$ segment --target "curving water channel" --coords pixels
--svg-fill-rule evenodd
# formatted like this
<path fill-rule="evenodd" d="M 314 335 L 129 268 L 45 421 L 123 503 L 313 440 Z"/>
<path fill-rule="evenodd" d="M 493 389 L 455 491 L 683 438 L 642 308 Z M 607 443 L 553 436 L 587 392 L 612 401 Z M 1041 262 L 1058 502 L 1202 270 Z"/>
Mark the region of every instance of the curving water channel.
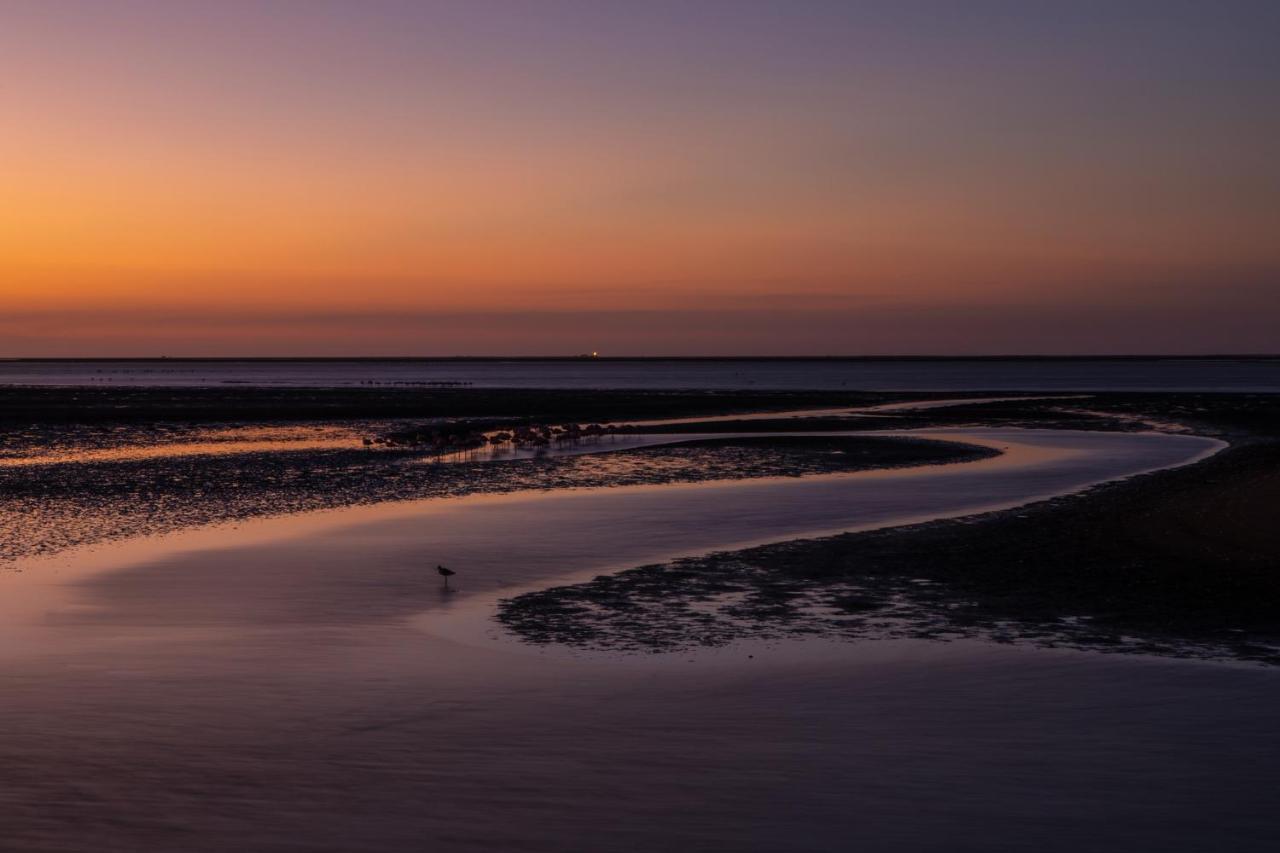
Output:
<path fill-rule="evenodd" d="M 4 625 L 29 630 L 5 645 L 0 708 L 0 839 L 22 851 L 394 851 L 419 850 L 631 851 L 670 848 L 689 851 L 1202 850 L 1207 837 L 1234 851 L 1270 850 L 1269 799 L 1280 774 L 1262 756 L 1280 746 L 1270 710 L 1280 698 L 1280 679 L 1271 671 L 958 643 L 754 644 L 689 654 L 632 657 L 576 656 L 493 641 L 466 626 L 512 590 L 681 554 L 1006 507 L 1201 458 L 1223 445 L 1188 435 L 956 428 L 911 435 L 995 446 L 1003 455 L 972 463 L 809 477 L 472 497 L 347 509 L 212 528 L 26 564 L 23 574 L 5 577 Z M 430 569 L 438 562 L 460 571 L 447 591 Z"/>
<path fill-rule="evenodd" d="M 90 623 L 120 621 L 142 626 L 157 618 L 163 626 L 307 620 L 321 612 L 327 620 L 348 623 L 381 620 L 392 614 L 451 607 L 471 596 L 689 554 L 1007 508 L 1139 473 L 1189 463 L 1224 446 L 1218 440 L 1186 435 L 976 428 L 862 434 L 902 435 L 992 447 L 1001 455 L 975 462 L 813 476 L 507 494 L 406 502 L 256 521 L 132 542 L 46 562 L 58 566 L 56 575 L 37 560 L 11 586 L 40 591 L 38 609 L 14 589 L 1 609 L 10 632 L 35 610 L 46 633 L 50 613 L 62 613 L 62 622 L 84 627 L 77 614 L 93 613 Z M 405 597 L 403 587 L 431 574 L 436 563 L 449 564 L 461 573 L 447 592 Z M 668 435 L 623 438 L 618 447 L 658 445 L 688 438 Z M 608 447 L 587 445 L 561 452 L 598 452 Z M 270 570 L 242 571 L 243 566 L 271 566 Z"/>

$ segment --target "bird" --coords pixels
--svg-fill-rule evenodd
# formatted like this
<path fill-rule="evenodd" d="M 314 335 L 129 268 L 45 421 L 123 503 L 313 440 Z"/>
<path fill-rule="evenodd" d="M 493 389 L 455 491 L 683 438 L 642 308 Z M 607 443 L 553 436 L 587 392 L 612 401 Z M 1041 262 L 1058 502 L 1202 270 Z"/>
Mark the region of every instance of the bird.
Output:
<path fill-rule="evenodd" d="M 450 577 L 456 574 L 456 572 L 441 565 L 437 565 L 436 570 L 444 579 L 445 586 L 447 586 Z"/>

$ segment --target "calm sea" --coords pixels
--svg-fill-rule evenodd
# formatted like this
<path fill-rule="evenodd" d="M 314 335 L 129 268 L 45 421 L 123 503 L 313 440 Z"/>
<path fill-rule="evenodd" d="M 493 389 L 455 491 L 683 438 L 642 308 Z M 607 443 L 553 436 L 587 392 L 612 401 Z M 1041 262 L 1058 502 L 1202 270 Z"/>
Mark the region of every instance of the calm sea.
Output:
<path fill-rule="evenodd" d="M 1280 358 L 1215 358 L 1211 359 L 1142 359 L 998 360 L 994 359 L 830 360 L 504 360 L 196 361 L 0 361 L 0 385 L 258 386 L 281 387 L 432 386 L 457 384 L 477 387 L 661 389 L 837 389 L 926 391 L 1037 390 L 1127 391 L 1158 390 L 1280 392 Z"/>

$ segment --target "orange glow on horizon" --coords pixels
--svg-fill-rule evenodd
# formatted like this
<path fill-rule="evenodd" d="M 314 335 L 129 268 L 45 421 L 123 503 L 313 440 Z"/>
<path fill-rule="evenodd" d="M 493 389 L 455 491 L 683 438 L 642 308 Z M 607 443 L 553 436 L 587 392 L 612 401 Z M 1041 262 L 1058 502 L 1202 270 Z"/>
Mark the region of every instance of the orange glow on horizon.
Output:
<path fill-rule="evenodd" d="M 1110 94 L 1077 63 L 1020 77 L 1001 70 L 1007 54 L 1029 63 L 1018 44 L 987 44 L 976 30 L 975 55 L 992 61 L 951 68 L 903 29 L 889 52 L 861 39 L 852 11 L 832 8 L 787 35 L 770 19 L 739 21 L 754 38 L 699 20 L 701 37 L 687 43 L 676 21 L 655 20 L 649 37 L 625 16 L 595 21 L 612 35 L 599 43 L 574 37 L 576 21 L 537 22 L 458 8 L 444 17 L 475 40 L 454 42 L 426 10 L 367 17 L 339 7 L 304 12 L 235 6 L 218 15 L 125 2 L 110 16 L 87 5 L 72 14 L 22 10 L 0 46 L 0 75 L 18 83 L 0 94 L 0 163 L 6 164 L 0 234 L 0 330 L 14 336 L 30 321 L 46 331 L 0 352 L 90 351 L 96 339 L 146 338 L 147 317 L 168 311 L 246 323 L 210 332 L 202 348 L 242 348 L 263 322 L 302 349 L 329 344 L 303 321 L 290 332 L 279 319 L 289 315 L 527 313 L 531 346 L 541 314 L 633 311 L 640 331 L 647 312 L 834 311 L 855 322 L 869 312 L 985 311 L 1098 314 L 1155 304 L 1176 314 L 1224 304 L 1243 322 L 1277 307 L 1280 218 L 1272 141 L 1280 135 L 1269 113 L 1159 82 L 1104 109 Z M 754 352 L 780 346 L 745 327 L 735 341 Z M 707 336 L 668 339 L 652 328 L 655 350 L 696 346 Z M 381 340 L 367 329 L 343 339 L 354 353 Z M 958 327 L 945 346 L 970 346 L 969 333 Z M 856 352 L 862 338 L 819 344 Z M 98 311 L 96 327 L 67 317 Z M 801 335 L 781 348 L 818 346 Z M 560 346 L 549 326 L 542 348 Z"/>

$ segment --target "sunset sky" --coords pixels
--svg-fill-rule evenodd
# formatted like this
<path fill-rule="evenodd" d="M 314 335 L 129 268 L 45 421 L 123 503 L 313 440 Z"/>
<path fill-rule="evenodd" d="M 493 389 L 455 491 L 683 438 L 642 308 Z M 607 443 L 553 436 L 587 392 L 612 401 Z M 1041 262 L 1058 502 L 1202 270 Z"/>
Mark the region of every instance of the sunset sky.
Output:
<path fill-rule="evenodd" d="M 752 354 L 1280 352 L 1280 2 L 828 2 L 785 0 L 426 2 L 0 0 L 0 356 L 165 355 Z"/>

